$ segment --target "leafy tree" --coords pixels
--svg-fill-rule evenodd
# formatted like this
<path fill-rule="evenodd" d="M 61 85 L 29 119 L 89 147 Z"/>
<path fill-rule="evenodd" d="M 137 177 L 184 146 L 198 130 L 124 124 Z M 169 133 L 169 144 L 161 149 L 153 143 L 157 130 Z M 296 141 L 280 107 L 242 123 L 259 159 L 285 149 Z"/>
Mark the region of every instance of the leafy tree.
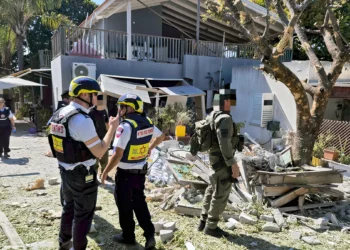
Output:
<path fill-rule="evenodd" d="M 4 23 L 0 23 L 0 63 L 1 66 L 0 71 L 0 76 L 2 71 L 3 73 L 4 71 L 3 75 L 5 75 L 9 73 L 9 71 L 10 73 L 12 53 L 13 54 L 15 50 L 15 36 L 10 27 Z"/>
<path fill-rule="evenodd" d="M 348 20 L 348 17 L 342 16 L 347 12 L 339 7 L 348 2 L 344 0 L 326 0 L 318 2 L 320 8 L 325 11 L 315 13 L 316 18 L 309 22 L 314 24 L 309 28 L 303 22 L 302 16 L 305 9 L 317 7 L 314 0 L 275 0 L 273 4 L 278 13 L 281 21 L 285 28 L 276 45 L 272 46 L 268 38 L 269 30 L 269 25 L 272 21 L 269 10 L 265 16 L 266 26 L 263 34 L 259 33 L 251 15 L 241 0 L 218 0 L 214 2 L 207 0 L 208 14 L 221 19 L 230 25 L 239 29 L 250 42 L 256 45 L 256 49 L 261 56 L 262 66 L 261 70 L 273 78 L 284 84 L 291 92 L 295 100 L 297 112 L 297 128 L 294 136 L 292 149 L 293 153 L 293 158 L 298 165 L 311 162 L 313 147 L 319 131 L 327 104 L 333 88 L 343 69 L 344 64 L 350 60 L 350 46 L 349 41 L 343 32 L 347 32 L 348 24 L 338 25 L 343 19 Z M 298 37 L 301 47 L 305 52 L 314 70 L 318 77 L 318 85 L 314 87 L 307 83 L 304 79 L 300 79 L 287 67 L 279 60 L 289 46 L 290 41 L 294 34 Z M 332 66 L 327 74 L 320 58 L 316 53 L 317 49 L 308 36 L 307 33 L 312 33 L 321 37 L 332 59 Z M 309 105 L 307 94 L 313 97 L 312 106 Z M 271 0 L 264 0 L 268 10 L 270 9 Z M 289 11 L 286 13 L 285 8 Z"/>

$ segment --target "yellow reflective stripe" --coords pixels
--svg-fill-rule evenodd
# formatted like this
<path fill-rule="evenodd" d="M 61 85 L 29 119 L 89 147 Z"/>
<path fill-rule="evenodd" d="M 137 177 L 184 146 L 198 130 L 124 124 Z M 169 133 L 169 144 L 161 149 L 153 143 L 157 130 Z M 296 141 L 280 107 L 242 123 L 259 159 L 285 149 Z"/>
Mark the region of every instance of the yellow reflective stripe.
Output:
<path fill-rule="evenodd" d="M 136 122 L 136 121 L 129 119 L 125 119 L 125 121 L 127 121 L 133 124 L 134 128 L 137 128 L 138 126 Z"/>
<path fill-rule="evenodd" d="M 148 116 L 147 118 L 151 125 L 152 123 L 153 125 L 153 122 Z"/>

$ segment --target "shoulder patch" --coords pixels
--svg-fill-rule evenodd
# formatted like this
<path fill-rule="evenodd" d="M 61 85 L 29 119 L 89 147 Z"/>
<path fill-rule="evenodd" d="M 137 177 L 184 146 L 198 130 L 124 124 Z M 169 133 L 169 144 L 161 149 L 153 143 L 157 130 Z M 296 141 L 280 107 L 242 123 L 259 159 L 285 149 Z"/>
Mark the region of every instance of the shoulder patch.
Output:
<path fill-rule="evenodd" d="M 124 130 L 123 127 L 119 126 L 116 133 L 116 138 L 120 138 L 120 137 L 122 134 Z"/>

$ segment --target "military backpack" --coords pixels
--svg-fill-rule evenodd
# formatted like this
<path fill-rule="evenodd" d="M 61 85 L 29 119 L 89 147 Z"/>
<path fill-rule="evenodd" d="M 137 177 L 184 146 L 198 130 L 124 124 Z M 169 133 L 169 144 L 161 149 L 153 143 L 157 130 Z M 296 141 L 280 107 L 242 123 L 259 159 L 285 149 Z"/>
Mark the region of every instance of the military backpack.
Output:
<path fill-rule="evenodd" d="M 216 131 L 216 125 L 214 121 L 222 114 L 218 114 L 215 118 L 211 116 L 207 119 L 196 122 L 194 132 L 190 140 L 190 151 L 193 156 L 197 155 L 198 152 L 205 152 L 211 149 L 215 141 L 217 141 Z M 244 141 L 244 137 L 239 135 L 237 129 L 235 122 L 233 122 L 233 130 L 232 143 L 233 149 L 237 149 L 238 151 L 242 151 Z"/>

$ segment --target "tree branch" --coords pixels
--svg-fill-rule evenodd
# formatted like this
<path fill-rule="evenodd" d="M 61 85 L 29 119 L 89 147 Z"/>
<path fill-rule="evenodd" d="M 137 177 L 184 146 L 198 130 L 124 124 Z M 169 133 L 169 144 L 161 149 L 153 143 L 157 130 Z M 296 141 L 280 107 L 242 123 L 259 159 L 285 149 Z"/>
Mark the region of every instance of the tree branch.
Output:
<path fill-rule="evenodd" d="M 270 5 L 270 0 L 265 0 L 266 10 L 267 10 L 266 17 L 266 26 L 264 32 L 262 36 L 262 38 L 265 38 L 269 31 L 270 21 L 270 15 L 269 11 Z"/>
<path fill-rule="evenodd" d="M 277 10 L 278 15 L 282 22 L 282 23 L 285 27 L 288 26 L 289 21 L 288 20 L 286 13 L 285 13 L 281 4 L 281 0 L 275 0 L 275 3 L 274 4 Z"/>
<path fill-rule="evenodd" d="M 327 9 L 328 15 L 329 13 L 329 18 L 330 18 L 334 33 L 334 35 L 336 43 L 340 50 L 343 50 L 344 48 L 343 40 L 337 20 L 337 19 L 334 14 L 330 7 L 328 5 Z M 346 41 L 345 42 L 348 44 Z"/>
<path fill-rule="evenodd" d="M 321 30 L 315 30 L 303 28 L 304 32 L 307 33 L 317 35 L 321 35 Z"/>
<path fill-rule="evenodd" d="M 336 60 L 337 56 L 338 56 L 339 50 L 333 39 L 332 33 L 328 27 L 323 27 L 322 30 L 322 35 L 326 46 L 328 51 L 332 57 L 333 60 Z"/>
<path fill-rule="evenodd" d="M 313 86 L 309 84 L 308 84 L 306 80 L 302 81 L 301 82 L 301 83 L 303 86 L 306 92 L 310 94 L 312 96 L 314 96 L 316 94 L 317 90 L 318 89 Z"/>

